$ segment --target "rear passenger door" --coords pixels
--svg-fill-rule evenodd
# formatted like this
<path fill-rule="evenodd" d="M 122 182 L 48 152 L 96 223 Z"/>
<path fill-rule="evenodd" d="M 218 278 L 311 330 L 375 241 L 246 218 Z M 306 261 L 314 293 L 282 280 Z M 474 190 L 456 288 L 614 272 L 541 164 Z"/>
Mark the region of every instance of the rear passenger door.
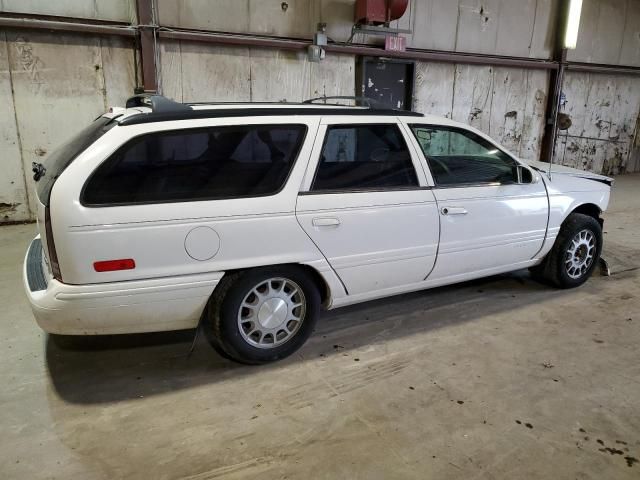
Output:
<path fill-rule="evenodd" d="M 426 278 L 434 266 L 439 234 L 438 212 L 433 194 L 427 185 L 425 174 L 415 151 L 394 118 L 376 118 L 365 123 L 357 122 L 351 117 L 334 117 L 323 120 L 317 136 L 312 155 L 297 203 L 296 212 L 299 223 L 325 256 L 344 284 L 349 294 L 366 296 L 368 292 L 392 289 L 421 282 Z"/>

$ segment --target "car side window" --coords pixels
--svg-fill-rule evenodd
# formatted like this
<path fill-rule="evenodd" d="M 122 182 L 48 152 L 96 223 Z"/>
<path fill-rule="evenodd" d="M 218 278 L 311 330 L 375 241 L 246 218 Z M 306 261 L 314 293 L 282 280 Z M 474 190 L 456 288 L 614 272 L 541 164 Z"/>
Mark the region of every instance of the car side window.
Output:
<path fill-rule="evenodd" d="M 503 184 L 517 183 L 518 176 L 517 169 L 517 162 L 483 138 L 472 132 L 454 128 L 436 126 L 412 125 L 411 128 L 426 158 L 436 184 L 444 186 L 455 185 L 496 183 Z"/>
<path fill-rule="evenodd" d="M 251 126 L 227 126 L 158 132 L 136 137 L 125 144 L 110 158 L 98 167 L 86 184 L 81 198 L 84 204 L 97 206 L 104 205 L 183 201 L 261 196 L 275 194 L 283 187 L 294 164 L 306 132 L 306 125 L 255 125 Z"/>
<path fill-rule="evenodd" d="M 324 143 L 311 190 L 316 191 L 339 190 L 372 190 L 415 187 L 419 185 L 409 151 L 397 124 L 368 124 L 366 125 L 336 125 L 327 127 Z"/>

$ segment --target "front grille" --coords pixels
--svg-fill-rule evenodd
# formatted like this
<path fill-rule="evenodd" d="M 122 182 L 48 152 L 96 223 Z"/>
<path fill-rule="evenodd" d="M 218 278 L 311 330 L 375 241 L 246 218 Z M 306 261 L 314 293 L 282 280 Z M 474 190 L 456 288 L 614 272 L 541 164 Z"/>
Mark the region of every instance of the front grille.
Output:
<path fill-rule="evenodd" d="M 34 239 L 29 248 L 27 256 L 27 280 L 30 291 L 34 292 L 35 291 L 46 290 L 47 286 L 47 281 L 42 269 L 42 259 L 43 253 L 42 244 L 40 239 Z"/>

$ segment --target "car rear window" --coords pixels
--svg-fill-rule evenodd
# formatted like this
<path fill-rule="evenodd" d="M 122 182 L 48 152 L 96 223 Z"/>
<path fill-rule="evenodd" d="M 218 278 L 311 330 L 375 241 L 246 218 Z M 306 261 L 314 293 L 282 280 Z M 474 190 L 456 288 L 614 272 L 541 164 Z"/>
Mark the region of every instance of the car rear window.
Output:
<path fill-rule="evenodd" d="M 379 190 L 418 187 L 418 181 L 408 148 L 396 124 L 369 124 L 365 125 L 336 125 L 328 127 L 320 159 L 312 187 L 312 191 L 320 191 Z"/>
<path fill-rule="evenodd" d="M 113 119 L 105 117 L 99 117 L 93 122 L 49 155 L 43 164 L 44 168 L 44 173 L 37 181 L 36 189 L 39 200 L 45 205 L 49 205 L 50 196 L 52 188 L 56 180 L 71 163 L 85 150 L 115 125 L 117 123 Z"/>
<path fill-rule="evenodd" d="M 82 203 L 88 206 L 101 206 L 249 197 L 275 194 L 282 189 L 294 164 L 306 133 L 306 125 L 244 125 L 240 126 L 225 126 L 157 132 L 135 137 L 120 148 L 96 170 L 85 185 L 82 196 Z"/>

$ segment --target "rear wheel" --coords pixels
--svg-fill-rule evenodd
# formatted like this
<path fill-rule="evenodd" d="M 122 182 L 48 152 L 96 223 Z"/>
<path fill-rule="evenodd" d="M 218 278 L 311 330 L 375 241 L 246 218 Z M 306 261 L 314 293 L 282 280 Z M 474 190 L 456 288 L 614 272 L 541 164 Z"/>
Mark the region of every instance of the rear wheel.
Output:
<path fill-rule="evenodd" d="M 210 340 L 216 350 L 221 351 L 232 359 L 244 363 L 256 364 L 269 362 L 286 357 L 302 346 L 312 332 L 319 314 L 320 300 L 318 289 L 313 281 L 301 268 L 293 266 L 259 268 L 232 274 L 224 277 L 210 300 L 207 317 Z"/>
<path fill-rule="evenodd" d="M 591 275 L 599 260 L 602 247 L 602 232 L 601 227 L 597 220 L 590 216 L 572 212 L 563 224 L 553 248 L 541 265 L 531 269 L 533 276 L 547 281 L 560 288 L 572 288 L 582 285 Z"/>

